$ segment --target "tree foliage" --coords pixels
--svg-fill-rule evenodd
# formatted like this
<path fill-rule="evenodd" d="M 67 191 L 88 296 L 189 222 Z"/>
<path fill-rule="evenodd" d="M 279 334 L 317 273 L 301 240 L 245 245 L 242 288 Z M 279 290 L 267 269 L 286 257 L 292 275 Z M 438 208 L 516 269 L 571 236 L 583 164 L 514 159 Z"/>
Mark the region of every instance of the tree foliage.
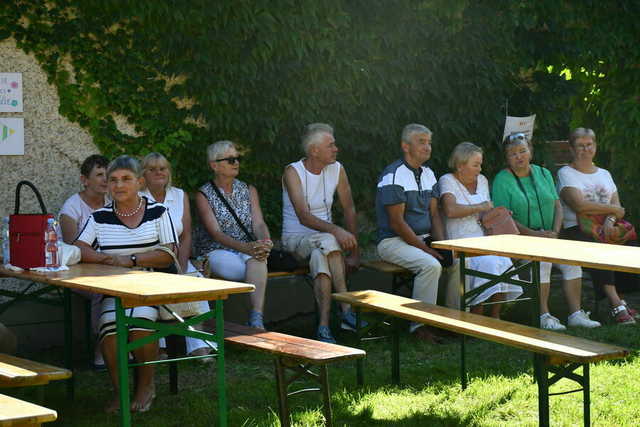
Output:
<path fill-rule="evenodd" d="M 637 25 L 629 17 L 621 27 L 615 24 L 619 10 L 596 2 L 425 0 L 328 0 L 324 1 L 258 0 L 172 2 L 168 0 L 13 0 L 0 5 L 0 38 L 14 36 L 22 49 L 34 53 L 59 91 L 61 114 L 89 130 L 99 148 L 110 157 L 124 152 L 139 155 L 152 150 L 164 153 L 173 162 L 177 184 L 191 191 L 208 179 L 204 147 L 218 139 L 232 139 L 248 151 L 242 177 L 259 188 L 269 224 L 275 229 L 280 223 L 280 175 L 285 164 L 300 157 L 299 137 L 303 124 L 320 121 L 334 124 L 342 162 L 347 166 L 359 210 L 371 212 L 376 174 L 398 155 L 400 129 L 409 122 L 424 123 L 434 131 L 433 167 L 439 175 L 445 172 L 446 159 L 454 145 L 468 139 L 486 148 L 485 173 L 490 177 L 502 166 L 499 144 L 507 100 L 511 115 L 538 113 L 537 140 L 559 139 L 577 122 L 600 129 L 604 148 L 611 151 L 612 162 L 626 173 L 636 173 L 628 156 L 611 141 L 624 141 L 640 127 L 626 128 L 627 116 L 638 110 L 638 102 L 627 96 L 638 78 L 638 58 L 623 59 L 622 53 L 635 41 L 629 36 Z M 134 137 L 118 130 L 117 117 L 124 117 L 136 130 Z M 629 2 L 613 2 L 631 13 L 638 7 Z M 592 17 L 591 7 L 597 7 L 602 16 Z M 571 69 L 571 81 L 559 73 Z"/>

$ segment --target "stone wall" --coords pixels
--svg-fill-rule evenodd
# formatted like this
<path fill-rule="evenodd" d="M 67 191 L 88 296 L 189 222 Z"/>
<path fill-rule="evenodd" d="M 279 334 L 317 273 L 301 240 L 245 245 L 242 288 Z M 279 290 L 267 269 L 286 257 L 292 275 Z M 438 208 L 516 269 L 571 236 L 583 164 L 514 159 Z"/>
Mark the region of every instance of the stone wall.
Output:
<path fill-rule="evenodd" d="M 67 197 L 80 190 L 79 169 L 81 162 L 88 156 L 99 152 L 90 135 L 78 125 L 70 122 L 58 113 L 59 101 L 56 88 L 47 82 L 47 77 L 33 55 L 29 55 L 18 49 L 13 39 L 0 40 L 0 72 L 21 72 L 23 81 L 24 113 L 0 113 L 0 117 L 24 117 L 25 147 L 24 156 L 0 156 L 0 216 L 4 217 L 13 212 L 15 187 L 19 181 L 25 179 L 33 182 L 40 191 L 49 212 L 57 213 Z M 38 212 L 38 206 L 35 198 L 27 187 L 23 192 L 21 212 Z"/>

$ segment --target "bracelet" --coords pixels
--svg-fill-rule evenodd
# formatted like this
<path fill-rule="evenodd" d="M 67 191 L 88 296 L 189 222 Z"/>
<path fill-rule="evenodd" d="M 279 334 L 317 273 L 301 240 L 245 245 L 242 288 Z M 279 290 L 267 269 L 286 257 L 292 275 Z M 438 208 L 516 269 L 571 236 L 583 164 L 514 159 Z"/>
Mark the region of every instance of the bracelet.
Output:
<path fill-rule="evenodd" d="M 611 222 L 614 223 L 616 222 L 616 218 L 611 216 L 607 216 L 606 219 L 606 220 Z"/>

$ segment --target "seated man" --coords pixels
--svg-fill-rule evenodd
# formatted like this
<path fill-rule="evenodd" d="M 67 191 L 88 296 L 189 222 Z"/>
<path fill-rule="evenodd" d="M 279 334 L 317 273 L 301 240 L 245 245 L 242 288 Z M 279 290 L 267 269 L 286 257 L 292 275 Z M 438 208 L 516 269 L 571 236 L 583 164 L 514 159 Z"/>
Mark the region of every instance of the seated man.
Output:
<path fill-rule="evenodd" d="M 346 172 L 340 163 L 336 161 L 337 150 L 332 127 L 326 124 L 316 123 L 308 125 L 302 138 L 302 147 L 306 157 L 286 166 L 283 177 L 283 224 L 282 241 L 284 249 L 292 253 L 300 259 L 309 259 L 310 271 L 314 281 L 314 289 L 319 309 L 319 325 L 317 331 L 317 339 L 325 342 L 336 343 L 329 327 L 332 285 L 336 292 L 347 292 L 345 264 L 347 269 L 357 269 L 359 265 L 359 252 L 356 238 L 357 228 L 356 213 Z M 343 210 L 345 223 L 347 230 L 333 223 L 331 211 L 336 190 Z M 342 328 L 355 331 L 355 316 L 348 304 L 342 304 Z M 348 252 L 347 257 L 343 256 L 343 251 Z"/>
<path fill-rule="evenodd" d="M 423 125 L 409 124 L 403 130 L 401 138 L 402 159 L 397 160 L 386 167 L 380 175 L 377 186 L 376 209 L 378 232 L 378 254 L 384 260 L 404 267 L 415 273 L 412 298 L 431 304 L 436 304 L 438 284 L 442 269 L 440 261 L 443 257 L 425 242 L 425 238 L 430 236 L 434 240 L 444 239 L 444 230 L 438 207 L 438 198 L 435 175 L 431 169 L 422 165 L 431 157 L 431 131 Z M 410 328 L 410 332 L 415 333 L 417 338 L 433 342 L 437 340 L 431 332 L 421 324 L 413 323 Z"/>

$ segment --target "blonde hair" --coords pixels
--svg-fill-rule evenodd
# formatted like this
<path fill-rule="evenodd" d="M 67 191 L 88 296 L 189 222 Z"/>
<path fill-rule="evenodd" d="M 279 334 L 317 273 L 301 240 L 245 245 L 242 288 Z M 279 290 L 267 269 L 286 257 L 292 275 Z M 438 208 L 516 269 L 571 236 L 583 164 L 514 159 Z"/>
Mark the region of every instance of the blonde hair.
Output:
<path fill-rule="evenodd" d="M 471 142 L 462 142 L 455 147 L 449 159 L 448 164 L 449 168 L 453 171 L 455 171 L 456 167 L 463 164 L 466 164 L 473 155 L 477 153 L 483 154 L 482 148 L 478 146 Z"/>
<path fill-rule="evenodd" d="M 168 181 L 165 187 L 165 190 L 169 189 L 172 185 L 172 170 L 171 165 L 166 158 L 166 157 L 159 153 L 155 152 L 151 152 L 144 157 L 141 164 L 143 170 L 143 174 L 154 165 L 161 163 L 166 163 L 168 170 Z M 147 188 L 146 181 L 145 183 L 145 188 Z"/>

